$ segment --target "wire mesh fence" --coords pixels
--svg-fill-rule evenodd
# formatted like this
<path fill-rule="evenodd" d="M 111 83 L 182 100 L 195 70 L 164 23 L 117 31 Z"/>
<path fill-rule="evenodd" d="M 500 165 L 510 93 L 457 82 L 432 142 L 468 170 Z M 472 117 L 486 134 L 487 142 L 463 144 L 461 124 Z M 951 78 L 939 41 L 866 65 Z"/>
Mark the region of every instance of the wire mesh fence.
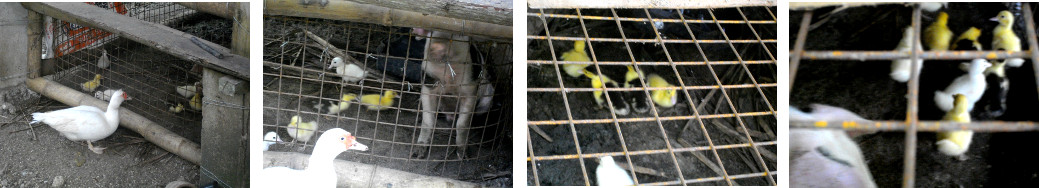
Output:
<path fill-rule="evenodd" d="M 53 62 L 55 73 L 51 79 L 68 87 L 74 88 L 103 100 L 109 100 L 112 91 L 122 89 L 132 98 L 120 106 L 133 111 L 196 143 L 200 141 L 202 95 L 197 84 L 201 79 L 201 67 L 190 61 L 182 60 L 164 52 L 105 31 L 55 19 L 47 23 L 47 36 L 44 42 L 52 44 L 44 54 L 50 58 L 44 61 Z M 195 27 L 202 25 L 224 25 L 224 27 L 204 26 L 212 29 L 205 33 L 192 33 L 203 39 L 214 39 L 218 43 L 228 44 L 231 21 L 223 19 L 213 19 L 195 11 L 173 3 L 94 3 L 94 5 L 131 17 L 180 29 Z M 220 36 L 225 32 L 229 36 Z"/>
<path fill-rule="evenodd" d="M 937 120 L 944 114 L 931 101 L 930 92 L 944 88 L 954 76 L 962 75 L 963 71 L 950 71 L 959 68 L 952 64 L 974 59 L 988 59 L 993 63 L 1012 58 L 1023 58 L 1031 62 L 1037 59 L 1033 13 L 1029 3 L 948 3 L 942 11 L 950 12 L 949 26 L 956 34 L 970 27 L 981 27 L 984 34 L 996 26 L 987 20 L 1002 10 L 1012 10 L 1019 20 L 1011 24 L 1016 35 L 1021 36 L 1023 52 L 992 50 L 984 38 L 991 37 L 991 33 L 978 39 L 986 50 L 940 51 L 924 50 L 902 51 L 885 50 L 896 42 L 886 43 L 900 38 L 866 41 L 835 41 L 826 39 L 846 37 L 828 31 L 846 29 L 848 25 L 858 25 L 855 38 L 875 39 L 874 36 L 901 32 L 901 30 L 874 26 L 892 24 L 911 27 L 914 36 L 922 36 L 923 30 L 930 22 L 921 21 L 921 17 L 927 18 L 934 14 L 915 7 L 910 11 L 875 8 L 851 8 L 820 15 L 815 14 L 828 8 L 801 12 L 798 23 L 791 22 L 792 28 L 798 28 L 791 51 L 790 79 L 791 83 L 791 105 L 807 102 L 818 103 L 835 102 L 831 97 L 818 101 L 804 101 L 803 99 L 840 93 L 848 93 L 847 97 L 836 97 L 841 105 L 856 111 L 864 112 L 864 117 L 884 117 L 867 121 L 790 121 L 790 128 L 805 129 L 840 129 L 848 131 L 905 131 L 904 142 L 899 142 L 903 165 L 901 181 L 888 181 L 894 177 L 885 175 L 896 161 L 880 159 L 891 155 L 886 149 L 873 149 L 873 147 L 891 147 L 884 145 L 866 146 L 891 136 L 872 136 L 859 141 L 879 185 L 884 186 L 900 183 L 905 187 L 945 185 L 951 182 L 958 184 L 983 184 L 991 178 L 984 175 L 1003 176 L 999 171 L 1026 173 L 1015 169 L 1025 164 L 1008 164 L 1012 170 L 1007 170 L 999 160 L 1015 160 L 1004 148 L 993 147 L 998 141 L 985 135 L 974 136 L 975 143 L 971 150 L 982 150 L 968 153 L 971 158 L 977 156 L 988 161 L 962 162 L 937 153 L 928 135 L 916 132 L 927 132 L 969 130 L 976 132 L 1032 132 L 1039 129 L 1031 119 L 1030 109 L 1035 103 L 1036 93 L 1023 92 L 1037 86 L 1030 81 L 1039 79 L 1034 70 L 1006 67 L 1006 74 L 1012 88 L 1004 108 L 1007 112 L 1000 117 L 973 117 L 971 122 L 960 123 Z M 860 75 L 877 73 L 871 67 L 888 71 L 886 63 L 879 66 L 867 65 L 872 60 L 920 59 L 927 63 L 927 69 L 914 66 L 909 82 L 890 84 L 897 87 L 877 93 L 871 92 L 847 92 L 851 90 L 874 90 L 878 88 L 889 88 L 887 81 L 850 87 L 846 84 L 878 79 Z M 832 72 L 837 69 L 854 69 L 856 73 L 840 76 L 849 78 L 854 77 L 856 81 L 848 82 L 843 79 L 822 80 L 830 76 L 819 72 Z M 878 13 L 881 20 L 867 25 L 852 16 L 864 13 L 873 14 Z M 958 173 L 983 174 L 978 176 L 949 179 L 931 177 L 935 174 L 951 174 L 955 177 Z M 956 12 L 963 9 L 978 10 L 977 14 L 967 15 Z M 1004 135 L 1009 140 L 1022 139 L 1012 135 Z M 888 19 L 897 16 L 911 17 L 913 19 Z M 990 155 L 983 152 L 999 152 L 1007 155 Z M 913 45 L 923 46 L 918 37 Z M 1027 183 L 1013 179 L 1011 184 Z M 889 79 L 886 72 L 878 77 Z M 840 82 L 839 87 L 827 82 Z M 862 43 L 875 43 L 880 46 L 866 45 Z M 888 107 L 872 109 L 882 104 Z M 973 116 L 980 112 L 976 106 Z M 922 68 L 923 74 L 914 70 Z M 892 116 L 896 120 L 884 120 Z M 993 181 L 998 184 L 1006 181 Z M 944 168 L 935 168 L 938 164 Z"/>
<path fill-rule="evenodd" d="M 263 80 L 263 132 L 276 132 L 281 140 L 270 147 L 270 151 L 295 151 L 307 153 L 313 148 L 315 139 L 308 139 L 297 131 L 288 131 L 293 118 L 298 118 L 298 122 L 313 122 L 318 124 L 314 138 L 324 130 L 341 127 L 357 137 L 359 142 L 368 146 L 369 150 L 364 152 L 346 152 L 338 158 L 416 173 L 477 182 L 482 182 L 496 177 L 485 175 L 503 171 L 509 168 L 511 105 L 511 43 L 473 37 L 466 40 L 454 40 L 452 44 L 467 45 L 468 57 L 473 62 L 447 62 L 448 69 L 440 72 L 424 69 L 423 64 L 428 40 L 444 38 L 430 38 L 414 33 L 413 29 L 333 20 L 274 16 L 265 16 Z M 468 99 L 479 99 L 473 112 L 461 112 L 465 95 L 461 93 L 434 93 L 429 96 L 442 98 L 431 102 L 440 108 L 429 110 L 423 108 L 422 94 L 440 86 L 459 88 L 479 88 L 476 96 Z M 336 57 L 353 64 L 366 71 L 366 75 L 359 79 L 347 76 L 350 72 L 331 65 Z M 433 122 L 432 137 L 428 142 L 420 142 L 423 122 Z M 459 79 L 472 78 L 471 82 L 457 83 L 433 76 L 437 74 Z M 464 117 L 471 116 L 466 126 L 458 126 Z M 429 121 L 422 114 L 427 112 L 433 116 Z M 464 131 L 468 131 L 468 136 L 455 136 Z M 468 71 L 461 67 L 472 67 Z"/>
<path fill-rule="evenodd" d="M 528 115 L 528 185 L 597 185 L 595 171 L 598 157 L 612 156 L 639 185 L 776 185 L 776 120 L 775 113 L 776 91 L 776 24 L 775 7 L 741 7 L 722 9 L 530 9 L 528 13 Z"/>

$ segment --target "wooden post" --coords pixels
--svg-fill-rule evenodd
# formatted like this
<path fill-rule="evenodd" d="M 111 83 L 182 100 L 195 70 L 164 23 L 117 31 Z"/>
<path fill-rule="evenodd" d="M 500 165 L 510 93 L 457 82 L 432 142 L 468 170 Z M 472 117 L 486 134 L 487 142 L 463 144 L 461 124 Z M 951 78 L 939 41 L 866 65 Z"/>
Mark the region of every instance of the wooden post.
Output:
<path fill-rule="evenodd" d="M 496 5 L 487 2 L 504 2 L 502 1 L 464 0 L 346 0 L 362 3 L 397 9 L 441 16 L 452 18 L 477 21 L 509 26 L 513 25 L 512 22 L 512 16 L 513 8 L 511 7 L 512 3 Z"/>
<path fill-rule="evenodd" d="M 244 2 L 242 3 L 235 3 L 235 9 L 232 27 L 233 27 L 232 38 L 232 53 L 242 56 L 247 57 L 249 56 L 249 33 L 250 29 L 249 25 L 250 21 L 249 12 L 249 2 Z"/>
<path fill-rule="evenodd" d="M 27 65 L 26 69 L 27 73 L 27 80 L 37 78 L 40 76 L 40 66 L 42 58 L 42 36 L 44 24 L 43 15 L 37 12 L 29 10 L 27 17 L 28 22 L 27 25 Z"/>
<path fill-rule="evenodd" d="M 249 177 L 248 124 L 249 91 L 247 82 L 208 68 L 203 71 L 202 82 L 203 86 L 202 131 L 202 152 L 203 160 L 201 164 L 202 173 L 200 176 L 200 183 L 206 183 L 215 181 L 223 187 L 248 187 Z"/>

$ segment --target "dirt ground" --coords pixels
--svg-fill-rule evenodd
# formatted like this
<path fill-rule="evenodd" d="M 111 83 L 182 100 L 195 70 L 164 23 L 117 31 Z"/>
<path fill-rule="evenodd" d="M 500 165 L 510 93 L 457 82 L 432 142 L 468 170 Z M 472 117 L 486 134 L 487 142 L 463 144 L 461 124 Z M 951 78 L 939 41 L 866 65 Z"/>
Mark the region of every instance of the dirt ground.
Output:
<path fill-rule="evenodd" d="M 1009 185 L 1020 187 L 1039 184 L 1037 177 L 1039 164 L 1029 158 L 1028 151 L 1018 148 L 1020 142 L 1028 142 L 1039 133 L 1024 132 L 1020 133 L 976 133 L 967 155 L 969 159 L 963 162 L 936 152 L 935 133 L 919 133 L 917 149 L 916 187 L 1001 187 Z M 906 85 L 890 79 L 888 75 L 890 70 L 889 61 L 840 62 L 832 61 L 802 61 L 790 97 L 792 106 L 805 106 L 811 103 L 818 103 L 839 106 L 857 113 L 867 119 L 884 120 L 899 120 L 904 118 L 907 102 L 905 97 Z M 831 15 L 827 22 L 809 31 L 806 50 L 891 50 L 897 45 L 903 28 L 910 24 L 912 9 L 901 5 L 886 5 L 877 7 L 851 8 Z M 856 138 L 877 184 L 881 187 L 901 187 L 905 138 L 903 132 L 883 132 Z M 1031 62 L 1021 67 L 1007 69 L 1011 88 L 1007 101 L 1007 114 L 995 120 L 1008 121 L 1034 121 L 1032 108 L 1038 103 Z M 949 28 L 957 34 L 972 26 L 979 27 L 983 32 L 979 42 L 988 50 L 991 43 L 991 30 L 996 24 L 987 20 L 1008 7 L 1002 3 L 950 3 L 946 11 L 950 13 Z M 954 78 L 963 74 L 956 66 L 956 61 L 926 61 L 921 74 L 920 120 L 938 120 L 943 113 L 932 104 L 934 91 L 945 88 Z M 803 12 L 793 11 L 790 15 L 791 41 L 795 38 Z M 922 20 L 925 27 L 931 23 L 936 13 L 925 13 Z M 1018 36 L 1023 36 L 1023 21 L 1018 21 L 1015 26 Z M 832 9 L 816 10 L 815 15 L 827 14 Z M 815 16 L 813 23 L 823 18 Z"/>
<path fill-rule="evenodd" d="M 299 79 L 299 73 L 264 65 L 263 87 L 263 132 L 276 131 L 285 142 L 273 145 L 270 151 L 291 151 L 309 154 L 313 148 L 313 141 L 305 144 L 292 140 L 285 128 L 293 115 L 299 115 L 303 121 L 319 121 L 321 131 L 333 128 L 343 128 L 358 137 L 359 142 L 367 145 L 370 150 L 363 152 L 350 151 L 339 155 L 337 159 L 358 162 L 420 174 L 456 179 L 493 187 L 512 187 L 511 170 L 511 108 L 507 99 L 511 99 L 511 74 L 508 69 L 511 65 L 511 56 L 489 56 L 488 61 L 497 64 L 490 66 L 501 68 L 493 73 L 497 78 L 490 81 L 495 85 L 494 104 L 488 113 L 474 116 L 470 133 L 467 159 L 457 159 L 452 147 L 445 146 L 454 143 L 452 124 L 442 117 L 438 119 L 438 126 L 431 144 L 440 145 L 431 147 L 429 157 L 424 159 L 411 157 L 411 150 L 418 150 L 415 143 L 421 119 L 418 113 L 420 85 L 413 85 L 365 81 L 365 87 L 344 86 L 337 83 L 319 82 L 312 79 Z M 388 32 L 401 32 L 402 28 L 328 20 L 275 17 L 266 17 L 265 21 L 265 61 L 278 62 L 314 70 L 322 70 L 328 66 L 316 60 L 316 56 L 306 56 L 307 62 L 293 61 L 295 51 L 281 51 L 285 49 L 296 49 L 299 38 L 284 35 L 294 29 L 303 28 L 324 38 L 337 48 L 346 48 L 352 52 L 386 53 L 374 50 L 389 38 Z M 401 108 L 378 111 L 367 110 L 364 106 L 354 103 L 350 108 L 336 115 L 318 114 L 313 105 L 339 98 L 340 94 L 355 93 L 361 95 L 381 93 L 383 88 L 402 91 L 393 106 Z M 498 44 L 491 47 L 485 45 L 478 47 L 482 50 L 512 52 L 508 45 Z M 352 54 L 356 59 L 365 60 L 366 54 Z M 369 68 L 375 68 L 374 62 L 366 62 Z M 311 51 L 311 55 L 319 53 Z"/>
<path fill-rule="evenodd" d="M 0 187 L 41 187 L 50 186 L 60 177 L 64 187 L 161 187 L 170 182 L 180 180 L 194 183 L 199 180 L 199 166 L 164 150 L 145 140 L 137 133 L 125 128 L 120 128 L 112 135 L 93 144 L 107 148 L 101 155 L 88 151 L 84 142 L 69 141 L 54 130 L 43 124 L 36 124 L 31 130 L 27 124 L 30 113 L 51 111 L 70 107 L 59 102 L 44 98 L 22 86 L 0 89 L 1 94 L 18 108 L 15 114 L 0 112 L 0 139 L 5 140 L 0 148 Z M 122 107 L 138 113 L 189 140 L 199 143 L 201 134 L 201 114 L 197 111 L 188 110 L 177 114 L 167 112 L 169 101 L 186 103 L 188 99 L 183 99 L 172 92 L 175 85 L 187 85 L 199 79 L 200 75 L 187 73 L 191 64 L 125 39 L 118 39 L 103 46 L 115 63 L 106 71 L 101 71 L 91 62 L 96 62 L 101 49 L 87 49 L 52 60 L 60 72 L 51 77 L 54 81 L 78 90 L 78 84 L 98 73 L 105 77 L 98 90 L 113 89 L 122 89 L 135 99 L 123 103 Z M 184 21 L 172 23 L 173 27 L 219 44 L 229 44 L 229 37 L 217 37 L 224 34 L 229 36 L 231 21 L 213 16 L 201 14 L 187 17 Z"/>
<path fill-rule="evenodd" d="M 708 140 L 694 119 L 673 121 L 608 124 L 549 125 L 537 126 L 552 138 L 551 142 L 531 131 L 529 136 L 531 148 L 536 156 L 577 154 L 578 142 L 582 154 L 623 151 L 619 132 L 628 151 L 666 149 L 669 142 L 673 148 L 684 147 L 677 143 L 688 143 L 694 146 L 708 146 Z M 567 120 L 569 112 L 575 120 L 612 118 L 607 109 L 597 107 L 589 92 L 568 92 L 566 102 L 560 92 L 528 92 L 528 121 Z M 681 174 L 687 179 L 715 177 L 721 176 L 687 151 L 673 155 L 668 153 L 631 156 L 634 165 L 656 170 L 657 174 L 635 174 L 640 183 L 677 181 L 679 177 L 676 166 L 681 168 Z M 528 162 L 528 185 L 584 185 L 586 180 L 595 185 L 594 171 L 599 162 L 593 159 L 538 160 L 535 166 Z M 776 103 L 776 87 L 762 87 L 764 96 L 755 88 L 725 89 L 738 112 L 769 112 L 769 103 L 774 110 Z M 750 148 L 718 149 L 723 166 L 729 175 L 765 172 Z M 737 134 L 724 130 L 739 130 L 740 125 L 735 118 L 703 119 L 714 145 L 747 143 L 736 138 L 744 136 L 741 131 Z M 774 132 L 777 120 L 771 115 L 742 117 L 745 127 L 756 133 L 750 137 L 756 142 L 775 141 Z M 700 114 L 722 114 L 733 112 L 720 91 L 708 97 L 711 90 L 690 90 L 689 95 L 697 104 L 706 103 Z M 528 69 L 528 88 L 558 88 L 560 83 L 553 65 L 530 65 Z M 718 85 L 707 66 L 678 66 L 677 70 L 685 85 Z M 599 61 L 632 61 L 623 43 L 593 42 L 594 54 Z M 714 69 L 724 84 L 751 84 L 750 77 L 741 65 L 713 65 Z M 630 43 L 635 61 L 668 61 L 660 46 L 649 43 Z M 549 19 L 548 27 L 553 36 L 584 37 L 577 19 Z M 590 37 L 621 38 L 615 21 L 584 20 Z M 673 61 L 704 61 L 694 44 L 666 44 Z M 737 60 L 728 44 L 702 44 L 710 61 Z M 759 83 L 775 83 L 775 64 L 748 64 L 748 70 Z M 683 92 L 679 91 L 679 104 L 670 108 L 657 108 L 660 117 L 686 116 L 694 115 Z M 745 60 L 770 60 L 760 43 L 734 44 Z M 528 49 L 528 60 L 552 60 L 547 40 L 531 40 Z M 725 40 L 714 24 L 690 24 L 699 39 Z M 756 39 L 745 24 L 722 24 L 731 39 Z M 675 71 L 669 66 L 640 65 L 645 74 L 657 73 L 675 85 Z M 763 39 L 775 39 L 775 25 L 756 23 L 754 27 Z M 771 20 L 764 8 L 744 8 L 749 20 Z M 590 88 L 587 80 L 563 76 L 562 84 L 567 87 Z M 770 185 L 766 177 L 753 177 L 733 180 L 739 185 Z M 719 19 L 743 20 L 735 9 L 716 9 L 715 13 Z M 625 35 L 630 38 L 652 38 L 625 22 L 623 26 Z M 573 41 L 552 41 L 556 56 L 572 48 Z M 581 13 L 585 15 L 613 16 L 608 10 L 583 9 Z M 685 17 L 705 16 L 710 19 L 708 11 L 690 10 Z M 776 160 L 765 157 L 764 161 L 769 171 L 776 171 Z M 654 117 L 652 113 L 635 113 L 617 118 Z M 723 181 L 708 181 L 689 185 L 728 185 Z M 604 72 L 625 69 L 621 66 L 601 65 Z M 774 144 L 758 147 L 763 152 L 776 152 Z M 577 14 L 571 10 L 546 10 L 546 13 Z M 709 151 L 699 151 L 715 164 L 714 153 Z M 540 27 L 543 23 L 536 16 L 527 19 Z M 767 49 L 775 54 L 775 44 L 766 43 Z M 626 163 L 625 157 L 614 157 L 618 163 Z M 617 10 L 622 16 L 631 10 Z M 535 31 L 536 35 L 544 36 L 543 31 Z"/>

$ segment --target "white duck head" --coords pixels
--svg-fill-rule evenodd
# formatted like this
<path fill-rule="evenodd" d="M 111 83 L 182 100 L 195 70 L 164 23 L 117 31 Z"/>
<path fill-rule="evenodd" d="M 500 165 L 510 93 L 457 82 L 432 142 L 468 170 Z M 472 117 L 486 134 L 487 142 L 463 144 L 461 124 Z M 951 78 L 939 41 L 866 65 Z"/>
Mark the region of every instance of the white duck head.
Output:
<path fill-rule="evenodd" d="M 312 155 L 311 153 L 310 162 L 308 168 L 315 166 L 314 164 L 330 163 L 337 155 L 348 150 L 354 150 L 365 151 L 368 149 L 366 145 L 356 142 L 356 138 L 349 132 L 340 128 L 334 128 L 328 130 L 321 134 L 316 143 Z"/>
<path fill-rule="evenodd" d="M 988 68 L 992 66 L 992 64 L 988 61 L 984 59 L 974 59 L 969 65 L 968 73 L 971 75 L 980 75 L 984 72 L 986 68 Z"/>
<path fill-rule="evenodd" d="M 338 67 L 344 66 L 346 64 L 343 61 L 343 59 L 339 57 L 334 57 L 336 58 L 333 58 L 332 62 L 328 68 L 328 69 L 332 69 Z"/>

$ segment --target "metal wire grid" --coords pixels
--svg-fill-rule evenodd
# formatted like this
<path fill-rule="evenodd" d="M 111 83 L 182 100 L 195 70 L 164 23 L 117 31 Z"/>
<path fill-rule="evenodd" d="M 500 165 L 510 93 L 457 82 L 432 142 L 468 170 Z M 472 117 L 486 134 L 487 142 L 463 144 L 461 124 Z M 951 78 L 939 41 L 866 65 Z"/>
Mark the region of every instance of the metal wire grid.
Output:
<path fill-rule="evenodd" d="M 624 156 L 626 160 L 618 160 L 624 166 L 637 166 L 634 159 L 656 154 L 665 154 L 678 176 L 669 181 L 645 182 L 639 178 L 646 177 L 633 170 L 628 170 L 638 185 L 684 185 L 695 183 L 723 181 L 728 185 L 737 185 L 733 180 L 765 177 L 769 185 L 776 185 L 774 178 L 775 159 L 773 154 L 767 165 L 762 153 L 769 151 L 759 146 L 773 146 L 777 143 L 770 126 L 775 126 L 775 119 L 760 126 L 769 134 L 770 141 L 754 140 L 748 128 L 744 118 L 775 116 L 775 109 L 762 88 L 771 88 L 772 97 L 777 83 L 759 83 L 748 65 L 765 65 L 775 73 L 775 34 L 757 30 L 763 27 L 775 28 L 776 19 L 770 7 L 741 8 L 718 10 L 704 10 L 711 17 L 703 19 L 691 19 L 680 13 L 678 19 L 666 19 L 654 18 L 649 9 L 635 9 L 636 17 L 623 17 L 618 15 L 618 9 L 599 10 L 595 9 L 550 10 L 542 9 L 530 10 L 528 18 L 544 31 L 544 36 L 528 35 L 532 48 L 539 48 L 532 44 L 547 42 L 551 60 L 527 60 L 530 66 L 547 66 L 555 79 L 554 87 L 540 87 L 533 83 L 527 90 L 530 102 L 541 100 L 534 95 L 549 93 L 561 93 L 566 115 L 566 120 L 549 120 L 529 119 L 528 126 L 540 130 L 539 126 L 550 126 L 567 125 L 576 154 L 553 155 L 549 154 L 539 156 L 536 152 L 545 149 L 531 141 L 538 137 L 533 132 L 527 136 L 529 168 L 535 185 L 541 185 L 539 169 L 554 168 L 539 163 L 576 159 L 580 166 L 584 185 L 591 185 L 591 177 L 586 169 L 585 159 L 606 156 Z M 663 108 L 658 109 L 654 103 L 650 110 L 652 117 L 639 117 L 621 118 L 609 107 L 609 118 L 591 119 L 575 118 L 575 113 L 582 111 L 570 105 L 577 99 L 568 96 L 569 91 L 587 93 L 598 90 L 613 91 L 643 91 L 648 95 L 650 90 L 681 89 L 679 94 L 693 115 L 662 116 Z M 676 78 L 685 78 L 679 70 L 693 67 L 706 66 L 711 77 L 679 79 L 676 87 L 595 88 L 567 87 L 560 69 L 561 64 L 594 64 L 594 72 L 600 72 L 608 65 L 633 65 L 638 71 L 645 71 L 647 66 L 668 66 Z M 578 134 L 593 134 L 589 133 L 578 133 L 578 126 L 586 127 L 605 123 L 611 124 L 617 131 L 622 151 L 616 152 L 584 153 Z M 640 150 L 628 145 L 642 140 L 626 140 L 620 123 L 634 123 L 639 122 L 655 123 L 665 148 Z M 648 22 L 681 23 L 691 38 L 665 39 L 655 27 L 649 40 L 637 38 L 630 33 L 626 34 L 622 22 Z M 667 130 L 664 124 L 678 120 L 696 120 L 707 142 L 706 147 L 679 143 L 686 146 L 676 146 Z M 684 170 L 679 160 L 685 160 L 683 152 L 695 153 L 699 151 L 710 151 L 721 169 L 714 172 L 721 176 L 689 178 L 689 169 Z M 736 148 L 743 149 L 749 148 L 753 152 L 754 162 L 745 164 L 751 168 L 760 167 L 758 171 L 742 174 L 731 174 L 719 155 L 719 151 Z M 717 128 L 704 125 L 704 120 L 716 120 L 734 117 L 742 131 L 732 135 L 739 135 L 737 144 L 719 145 L 716 141 L 721 138 L 717 134 L 713 140 L 707 130 Z M 766 106 L 768 111 L 754 111 L 740 112 L 728 90 L 753 88 Z M 557 59 L 564 49 L 555 49 L 560 45 L 553 45 L 554 41 L 572 42 L 582 40 L 588 42 L 587 48 L 591 56 L 591 62 L 576 62 Z M 592 42 L 605 43 L 623 43 L 628 60 L 606 61 L 598 55 Z M 666 61 L 643 61 L 646 57 L 638 57 L 633 53 L 632 46 L 640 43 L 651 43 L 658 46 L 663 50 Z M 717 70 L 718 65 L 740 65 L 731 69 L 750 76 L 749 84 L 726 84 Z M 580 26 L 579 36 L 553 36 L 551 24 L 576 20 Z M 613 22 L 601 25 L 615 24 L 621 38 L 601 37 L 591 37 L 604 31 L 588 30 L 593 21 Z M 769 59 L 745 59 L 734 43 L 760 47 Z M 690 29 L 690 24 L 705 24 L 712 23 L 721 34 L 719 39 L 696 38 L 707 31 Z M 724 24 L 734 27 L 746 26 L 755 37 L 748 39 L 735 39 L 726 34 Z M 674 54 L 669 48 L 675 49 L 676 44 L 694 44 L 700 58 L 683 59 L 683 54 Z M 710 58 L 701 45 L 707 44 L 728 45 L 714 53 L 726 53 L 730 50 L 735 57 L 723 58 Z M 710 96 L 719 88 L 725 101 L 717 102 L 714 114 L 708 114 L 702 108 Z M 738 11 L 739 18 L 732 20 L 724 20 L 715 15 L 716 11 Z M 761 20 L 750 20 L 744 10 L 767 12 L 767 16 Z M 710 90 L 698 106 L 693 100 L 697 90 Z M 698 79 L 714 80 L 711 85 L 694 85 Z M 726 103 L 730 113 L 718 113 L 720 103 Z M 609 92 L 605 92 L 608 106 L 620 101 L 610 101 Z M 596 11 L 606 12 L 603 16 L 588 14 Z M 646 81 L 640 77 L 637 81 L 646 86 Z M 552 12 L 573 12 L 573 14 L 559 13 L 545 13 Z M 718 127 L 725 126 L 714 122 Z"/>
<path fill-rule="evenodd" d="M 1039 124 L 1031 122 L 978 121 L 967 123 L 960 123 L 936 121 L 920 121 L 918 116 L 919 108 L 919 75 L 917 70 L 922 68 L 913 63 L 912 68 L 913 72 L 908 83 L 908 99 L 907 119 L 903 121 L 817 121 L 813 122 L 797 121 L 790 121 L 790 128 L 810 128 L 856 130 L 906 131 L 904 167 L 903 178 L 903 187 L 913 187 L 915 180 L 915 171 L 917 132 L 922 131 L 930 132 L 943 131 L 968 130 L 979 132 L 1012 132 L 1035 131 L 1039 130 Z M 889 60 L 911 58 L 913 62 L 920 59 L 929 60 L 966 60 L 982 58 L 990 59 L 1023 58 L 1032 59 L 1034 69 L 1037 74 L 1036 81 L 1039 86 L 1039 64 L 1034 60 L 1039 60 L 1039 43 L 1037 39 L 1032 9 L 1030 4 L 1025 3 L 1023 10 L 1023 16 L 1026 24 L 1025 28 L 1029 47 L 1026 51 L 1013 52 L 999 51 L 943 51 L 939 52 L 914 50 L 910 52 L 886 51 L 808 51 L 804 50 L 808 29 L 812 19 L 813 11 L 804 11 L 794 47 L 791 51 L 790 72 L 790 86 L 792 86 L 801 60 L 806 58 L 810 60 Z M 919 38 L 921 31 L 921 9 L 917 7 L 913 11 L 911 27 L 914 31 L 912 49 L 917 49 L 921 44 Z"/>
<path fill-rule="evenodd" d="M 408 43 L 421 47 L 416 51 L 410 48 L 401 56 L 391 55 L 394 44 L 390 44 L 384 51 L 376 51 L 382 43 L 399 37 L 414 38 L 413 34 L 399 30 L 406 29 L 367 24 L 319 19 L 273 16 L 265 16 L 264 90 L 265 100 L 270 101 L 264 104 L 264 132 L 277 131 L 279 135 L 288 135 L 285 130 L 291 116 L 298 115 L 302 121 L 320 121 L 322 130 L 335 127 L 344 128 L 357 136 L 358 140 L 370 147 L 368 152 L 347 152 L 347 159 L 354 160 L 368 156 L 368 163 L 378 160 L 387 162 L 379 165 L 419 173 L 444 176 L 453 173 L 464 173 L 462 168 L 469 168 L 462 163 L 480 163 L 488 158 L 510 156 L 502 149 L 509 143 L 504 135 L 509 126 L 511 111 L 509 102 L 497 103 L 484 113 L 477 112 L 470 125 L 470 141 L 464 146 L 469 148 L 467 158 L 458 158 L 451 154 L 454 150 L 454 124 L 444 122 L 443 117 L 439 117 L 433 140 L 428 158 L 414 158 L 410 153 L 425 145 L 416 142 L 421 119 L 419 100 L 421 86 L 437 84 L 422 72 L 418 72 L 420 82 L 409 82 L 407 77 L 417 75 L 408 72 L 422 69 L 404 68 L 404 79 L 390 76 L 385 69 L 369 73 L 369 77 L 358 83 L 346 83 L 327 68 L 333 56 L 304 35 L 287 34 L 299 28 L 304 28 L 329 41 L 363 63 L 362 67 L 371 68 L 382 62 L 378 58 L 396 59 L 420 63 L 421 59 L 409 55 L 425 53 L 421 49 L 425 44 Z M 474 69 L 487 68 L 493 75 L 488 81 L 496 90 L 490 96 L 496 101 L 510 99 L 511 67 L 511 44 L 495 41 L 470 41 L 480 52 L 488 54 L 509 54 L 495 56 L 489 55 L 485 65 L 474 64 Z M 356 101 L 350 101 L 350 108 L 337 115 L 318 112 L 310 105 L 318 103 L 340 102 L 340 95 L 353 93 L 358 95 L 381 94 L 385 91 L 396 91 L 399 96 L 394 104 L 386 110 L 380 111 L 367 110 L 365 106 Z M 428 171 L 408 169 L 407 164 L 399 162 L 456 162 L 460 168 L 442 168 Z M 282 136 L 283 144 L 302 145 L 303 149 L 313 147 L 314 142 L 304 143 Z M 437 112 L 441 114 L 460 114 L 455 112 Z M 458 95 L 439 95 L 452 98 Z M 420 64 L 410 64 L 406 66 L 420 66 Z M 441 100 L 442 105 L 450 102 Z"/>
<path fill-rule="evenodd" d="M 133 99 L 124 102 L 121 106 L 136 112 L 196 143 L 200 141 L 201 111 L 190 108 L 191 97 L 183 97 L 175 91 L 177 86 L 193 85 L 201 80 L 201 69 L 191 62 L 179 59 L 162 51 L 125 39 L 121 39 L 116 35 L 97 29 L 85 27 L 58 20 L 52 22 L 56 56 L 52 60 L 57 71 L 52 80 L 90 95 L 110 89 L 121 89 Z M 179 22 L 185 16 L 158 16 L 194 12 L 171 3 L 152 4 L 148 3 L 124 3 L 121 7 L 127 10 L 125 15 L 133 17 L 149 17 L 150 21 L 169 24 Z M 94 79 L 95 74 L 102 75 L 101 84 L 93 92 L 83 91 L 81 84 Z M 100 68 L 97 63 L 102 54 L 102 50 L 106 50 L 112 63 L 107 69 Z M 183 111 L 176 113 L 169 109 L 179 104 L 183 106 Z M 112 7 L 117 5 L 99 3 L 94 5 L 104 7 Z M 118 12 L 117 8 L 111 8 Z"/>

